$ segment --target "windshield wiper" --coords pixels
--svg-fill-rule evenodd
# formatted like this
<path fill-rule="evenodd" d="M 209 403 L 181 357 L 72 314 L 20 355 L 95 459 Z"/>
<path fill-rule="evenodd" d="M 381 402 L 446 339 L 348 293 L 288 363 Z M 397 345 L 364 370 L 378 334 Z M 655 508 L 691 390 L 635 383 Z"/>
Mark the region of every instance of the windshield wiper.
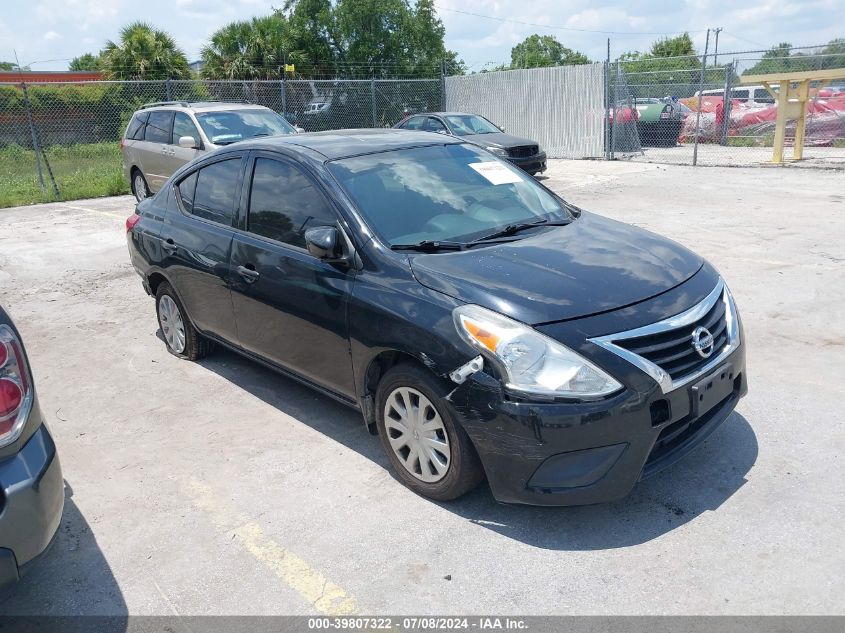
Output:
<path fill-rule="evenodd" d="M 548 226 L 563 226 L 569 224 L 569 221 L 550 221 L 546 219 L 530 222 L 523 222 L 511 224 L 506 226 L 502 229 L 493 233 L 471 240 L 470 244 L 477 244 L 486 242 L 498 238 L 511 236 L 523 230 L 541 225 Z"/>
<path fill-rule="evenodd" d="M 467 247 L 465 243 L 449 241 L 425 240 L 412 244 L 394 244 L 390 246 L 391 250 L 402 251 L 406 250 L 411 251 L 429 252 L 462 250 Z"/>

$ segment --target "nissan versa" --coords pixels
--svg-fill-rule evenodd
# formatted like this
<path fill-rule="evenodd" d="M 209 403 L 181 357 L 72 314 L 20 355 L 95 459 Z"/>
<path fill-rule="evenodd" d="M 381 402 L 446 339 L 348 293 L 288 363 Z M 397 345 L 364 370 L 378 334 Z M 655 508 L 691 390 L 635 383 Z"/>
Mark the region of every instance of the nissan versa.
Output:
<path fill-rule="evenodd" d="M 360 410 L 367 428 L 378 435 L 398 478 L 417 493 L 439 500 L 456 499 L 486 477 L 498 501 L 546 505 L 592 504 L 625 496 L 637 481 L 676 461 L 723 422 L 747 390 L 742 330 L 732 295 L 715 269 L 696 254 L 663 237 L 577 209 L 509 163 L 461 139 L 404 130 L 351 130 L 246 141 L 214 152 L 180 169 L 126 221 L 130 256 L 147 292 L 155 298 L 159 325 L 169 351 L 182 358 L 198 359 L 219 344 L 266 364 Z"/>

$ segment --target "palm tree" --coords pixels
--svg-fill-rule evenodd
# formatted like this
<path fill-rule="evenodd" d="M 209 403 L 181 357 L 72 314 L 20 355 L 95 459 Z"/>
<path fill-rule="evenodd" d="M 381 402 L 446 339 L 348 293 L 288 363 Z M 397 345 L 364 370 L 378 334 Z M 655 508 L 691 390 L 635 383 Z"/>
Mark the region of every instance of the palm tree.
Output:
<path fill-rule="evenodd" d="M 280 77 L 280 67 L 287 63 L 298 64 L 303 57 L 302 52 L 290 50 L 292 42 L 288 25 L 284 17 L 276 13 L 270 16 L 253 18 L 249 21 L 233 22 L 221 28 L 213 34 L 209 43 L 201 50 L 201 56 L 205 64 L 202 71 L 204 77 L 214 79 L 271 79 Z"/>
<path fill-rule="evenodd" d="M 177 46 L 174 39 L 167 33 L 143 22 L 135 22 L 126 26 L 121 30 L 119 43 L 107 41 L 101 57 L 102 68 L 107 79 L 130 80 L 153 80 L 190 78 L 190 69 L 184 53 Z"/>

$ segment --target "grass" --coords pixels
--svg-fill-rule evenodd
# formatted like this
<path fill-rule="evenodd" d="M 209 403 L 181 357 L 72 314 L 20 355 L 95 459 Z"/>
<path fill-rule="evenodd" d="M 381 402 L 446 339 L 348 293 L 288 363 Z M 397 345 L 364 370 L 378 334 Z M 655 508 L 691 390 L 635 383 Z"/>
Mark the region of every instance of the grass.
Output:
<path fill-rule="evenodd" d="M 47 156 L 58 186 L 62 200 L 68 200 L 117 195 L 129 193 L 129 187 L 123 176 L 121 156 L 117 142 L 56 146 L 47 149 Z M 47 192 L 43 195 L 40 189 L 33 151 L 14 145 L 0 148 L 0 208 L 55 201 L 53 188 L 42 160 L 42 166 Z"/>

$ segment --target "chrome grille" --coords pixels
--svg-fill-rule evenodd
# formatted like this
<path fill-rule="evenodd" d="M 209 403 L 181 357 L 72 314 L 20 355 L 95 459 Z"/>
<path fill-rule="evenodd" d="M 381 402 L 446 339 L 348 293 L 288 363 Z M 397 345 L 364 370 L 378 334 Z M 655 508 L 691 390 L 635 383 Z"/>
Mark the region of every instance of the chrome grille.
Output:
<path fill-rule="evenodd" d="M 732 298 L 723 281 L 719 280 L 713 291 L 702 301 L 685 312 L 653 324 L 627 331 L 590 339 L 594 343 L 622 357 L 641 369 L 658 382 L 664 394 L 684 385 L 714 368 L 739 345 L 739 330 L 737 314 Z M 706 328 L 712 337 L 712 351 L 704 357 L 697 351 L 693 344 L 694 332 L 699 328 Z"/>
<path fill-rule="evenodd" d="M 655 364 L 668 373 L 673 380 L 677 380 L 690 373 L 694 373 L 709 362 L 711 357 L 719 355 L 727 343 L 726 304 L 722 301 L 716 301 L 712 307 L 703 317 L 689 324 L 674 329 L 638 337 L 619 340 L 617 344 Z M 702 327 L 709 331 L 714 339 L 713 350 L 708 357 L 702 357 L 693 346 L 693 331 L 698 327 Z"/>

